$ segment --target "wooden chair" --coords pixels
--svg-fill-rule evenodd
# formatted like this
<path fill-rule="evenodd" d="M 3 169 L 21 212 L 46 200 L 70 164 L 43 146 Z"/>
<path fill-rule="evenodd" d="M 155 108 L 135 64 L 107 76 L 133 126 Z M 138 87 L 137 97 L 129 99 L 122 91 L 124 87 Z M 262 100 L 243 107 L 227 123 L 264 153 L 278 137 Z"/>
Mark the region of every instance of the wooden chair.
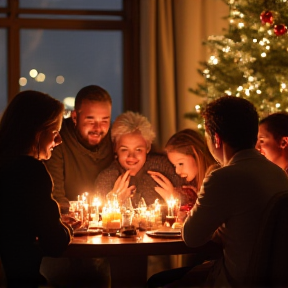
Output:
<path fill-rule="evenodd" d="M 249 267 L 249 275 L 246 283 L 247 287 L 288 287 L 288 190 L 275 195 L 269 202 L 263 215 L 263 219 L 256 242 Z"/>

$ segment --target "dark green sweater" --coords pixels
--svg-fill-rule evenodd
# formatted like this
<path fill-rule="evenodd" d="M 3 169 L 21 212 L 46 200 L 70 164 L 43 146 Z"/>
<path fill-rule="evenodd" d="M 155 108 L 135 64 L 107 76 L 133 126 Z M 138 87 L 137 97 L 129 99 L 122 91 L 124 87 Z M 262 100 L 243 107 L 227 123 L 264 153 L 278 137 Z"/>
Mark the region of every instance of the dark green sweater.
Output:
<path fill-rule="evenodd" d="M 76 136 L 73 122 L 71 118 L 67 118 L 63 122 L 60 133 L 62 138 L 63 143 L 54 149 L 51 159 L 45 162 L 54 182 L 54 189 L 53 193 L 54 197 L 59 203 L 62 210 L 69 206 L 67 201 L 77 200 L 77 196 L 85 192 L 92 193 L 94 190 L 94 182 L 99 172 L 108 167 L 114 158 L 113 153 L 110 131 L 101 142 L 98 146 L 97 151 L 93 152 L 87 149 L 79 143 Z"/>

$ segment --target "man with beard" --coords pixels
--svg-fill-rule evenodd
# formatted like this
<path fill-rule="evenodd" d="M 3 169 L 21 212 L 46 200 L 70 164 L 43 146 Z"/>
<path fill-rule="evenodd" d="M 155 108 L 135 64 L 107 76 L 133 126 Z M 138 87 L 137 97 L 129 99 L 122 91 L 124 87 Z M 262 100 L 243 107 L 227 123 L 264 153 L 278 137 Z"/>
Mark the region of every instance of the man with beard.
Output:
<path fill-rule="evenodd" d="M 63 141 L 62 145 L 54 149 L 53 155 L 50 160 L 46 162 L 47 167 L 54 181 L 54 188 L 53 195 L 60 206 L 62 214 L 68 213 L 69 207 L 69 201 L 77 200 L 77 196 L 85 192 L 92 193 L 95 180 L 100 171 L 109 166 L 113 159 L 113 155 L 112 144 L 110 134 L 110 129 L 112 101 L 110 95 L 101 87 L 94 85 L 90 85 L 81 89 L 76 96 L 75 101 L 75 108 L 71 113 L 71 117 L 64 119 L 60 133 Z"/>
<path fill-rule="evenodd" d="M 48 169 L 54 181 L 54 188 L 53 195 L 56 201 L 59 203 L 62 215 L 69 213 L 69 201 L 77 200 L 77 196 L 85 192 L 93 193 L 94 181 L 99 172 L 108 167 L 114 158 L 110 133 L 110 128 L 112 101 L 110 96 L 107 91 L 100 87 L 95 85 L 90 85 L 81 89 L 76 96 L 75 101 L 75 108 L 71 113 L 71 117 L 63 120 L 62 126 L 60 134 L 63 142 L 60 149 L 54 148 L 53 155 L 46 163 Z M 104 258 L 57 258 L 44 257 L 42 261 L 40 272 L 46 277 L 50 285 L 60 287 L 110 287 L 109 262 Z"/>

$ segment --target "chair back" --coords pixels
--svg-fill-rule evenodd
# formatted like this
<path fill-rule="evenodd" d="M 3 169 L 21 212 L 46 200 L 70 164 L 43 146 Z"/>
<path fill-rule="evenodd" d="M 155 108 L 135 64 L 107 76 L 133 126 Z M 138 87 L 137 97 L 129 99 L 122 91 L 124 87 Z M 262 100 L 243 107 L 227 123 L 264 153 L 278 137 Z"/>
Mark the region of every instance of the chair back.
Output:
<path fill-rule="evenodd" d="M 288 191 L 284 191 L 273 196 L 269 202 L 264 212 L 262 223 L 257 237 L 248 272 L 249 274 L 247 284 L 250 287 L 288 287 Z"/>

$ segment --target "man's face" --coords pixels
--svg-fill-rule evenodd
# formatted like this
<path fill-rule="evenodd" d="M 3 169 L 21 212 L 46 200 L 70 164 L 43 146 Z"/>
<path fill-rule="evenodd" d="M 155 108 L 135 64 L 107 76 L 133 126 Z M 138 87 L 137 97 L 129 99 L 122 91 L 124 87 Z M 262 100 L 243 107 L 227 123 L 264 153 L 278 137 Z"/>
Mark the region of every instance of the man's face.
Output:
<path fill-rule="evenodd" d="M 74 111 L 72 113 L 72 118 L 75 125 L 77 137 L 79 141 L 84 146 L 89 149 L 93 148 L 101 142 L 108 132 L 110 126 L 111 116 L 111 104 L 108 102 L 102 102 L 86 100 L 84 99 L 78 112 Z"/>

